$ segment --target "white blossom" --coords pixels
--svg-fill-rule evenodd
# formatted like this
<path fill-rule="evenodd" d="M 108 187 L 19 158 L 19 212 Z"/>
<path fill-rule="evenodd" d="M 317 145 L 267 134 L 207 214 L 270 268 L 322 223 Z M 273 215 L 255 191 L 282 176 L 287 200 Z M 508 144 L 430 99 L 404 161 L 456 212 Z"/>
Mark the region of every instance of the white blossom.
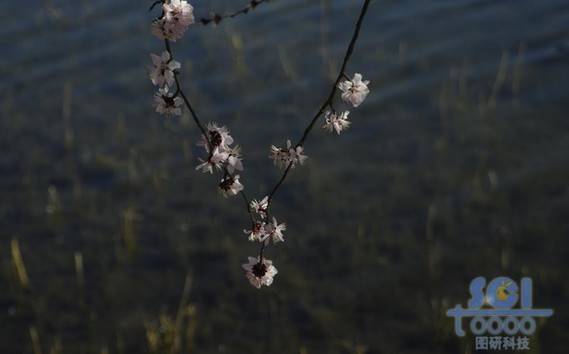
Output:
<path fill-rule="evenodd" d="M 269 158 L 273 160 L 274 164 L 277 166 L 282 167 L 286 166 L 286 159 L 285 154 L 287 151 L 280 148 L 274 145 L 272 145 L 270 149 L 270 153 Z"/>
<path fill-rule="evenodd" d="M 207 130 L 206 135 L 202 135 L 197 145 L 203 147 L 209 155 L 210 149 L 210 143 L 214 150 L 214 155 L 218 155 L 214 162 L 221 163 L 217 167 L 222 168 L 224 165 L 228 173 L 232 174 L 236 171 L 243 171 L 243 166 L 241 152 L 241 148 L 238 146 L 231 147 L 234 141 L 233 137 L 229 133 L 229 129 L 224 126 L 219 126 L 213 122 L 207 125 Z M 199 165 L 199 169 L 201 169 L 205 172 L 211 172 L 213 169 L 210 163 L 208 168 L 207 161 Z"/>
<path fill-rule="evenodd" d="M 222 165 L 224 161 L 228 158 L 228 153 L 220 151 L 216 147 L 211 154 L 207 161 L 200 159 L 202 163 L 197 166 L 195 170 L 200 170 L 205 173 L 207 172 L 212 173 L 214 168 L 221 170 L 223 166 Z"/>
<path fill-rule="evenodd" d="M 234 146 L 236 147 L 230 148 L 227 151 L 228 155 L 227 162 L 227 169 L 229 173 L 233 173 L 235 170 L 242 171 L 244 170 L 243 166 L 241 154 L 241 150 L 239 146 Z"/>
<path fill-rule="evenodd" d="M 266 223 L 262 222 L 255 222 L 251 230 L 243 230 L 244 233 L 248 235 L 248 240 L 251 241 L 259 241 L 259 242 L 265 239 L 266 239 L 265 234 L 265 227 Z"/>
<path fill-rule="evenodd" d="M 169 20 L 173 22 L 177 22 L 179 26 L 184 26 L 186 27 L 194 23 L 195 21 L 193 13 L 193 8 L 187 1 L 183 0 L 171 0 L 163 4 L 163 9 L 165 13 Z"/>
<path fill-rule="evenodd" d="M 302 145 L 297 146 L 295 147 L 291 147 L 291 145 L 290 141 L 291 140 L 287 141 L 287 146 L 289 150 L 290 158 L 292 162 L 292 166 L 293 168 L 297 164 L 303 165 L 305 161 L 308 157 L 304 154 L 304 149 Z"/>
<path fill-rule="evenodd" d="M 302 145 L 300 145 L 293 147 L 290 140 L 287 140 L 287 148 L 280 148 L 272 145 L 270 149 L 270 153 L 269 157 L 273 160 L 275 165 L 281 167 L 286 167 L 290 164 L 292 169 L 298 164 L 303 165 L 305 161 L 308 157 L 303 153 L 304 149 L 303 149 Z"/>
<path fill-rule="evenodd" d="M 166 29 L 166 21 L 163 17 L 158 19 L 157 19 L 152 22 L 151 29 L 152 34 L 159 38 L 160 39 L 169 39 L 170 36 L 171 38 L 171 33 L 169 37 L 167 30 Z"/>
<path fill-rule="evenodd" d="M 335 131 L 339 135 L 341 131 L 347 129 L 351 123 L 348 119 L 349 111 L 345 111 L 339 114 L 331 111 L 327 111 L 325 115 L 325 123 L 322 127 L 330 132 Z"/>
<path fill-rule="evenodd" d="M 170 53 L 168 51 L 164 51 L 160 56 L 155 54 L 150 54 L 153 64 L 153 65 L 149 67 L 150 73 L 150 77 L 153 84 L 161 87 L 165 85 L 173 86 L 175 82 L 174 75 L 174 71 L 181 67 L 180 63 L 176 61 L 171 59 Z"/>
<path fill-rule="evenodd" d="M 166 39 L 174 41 L 181 38 L 189 25 L 193 24 L 195 21 L 193 13 L 193 7 L 184 0 L 171 0 L 163 4 L 163 16 L 152 23 L 152 33 L 160 39 Z"/>
<path fill-rule="evenodd" d="M 237 195 L 241 191 L 245 188 L 243 186 L 239 180 L 239 175 L 234 176 L 228 175 L 223 178 L 219 184 L 219 188 L 224 197 Z"/>
<path fill-rule="evenodd" d="M 272 261 L 264 258 L 260 259 L 257 257 L 248 257 L 248 263 L 242 265 L 242 268 L 246 271 L 246 275 L 252 285 L 258 289 L 260 289 L 262 285 L 269 286 L 272 284 L 274 276 L 278 273 L 277 269 L 273 266 Z"/>
<path fill-rule="evenodd" d="M 370 84 L 368 80 L 362 82 L 362 75 L 356 72 L 352 80 L 346 80 L 338 84 L 338 88 L 343 92 L 341 96 L 344 101 L 351 104 L 355 107 L 358 107 L 365 99 L 369 92 L 367 85 Z"/>
<path fill-rule="evenodd" d="M 266 196 L 258 202 L 255 198 L 250 203 L 250 207 L 254 212 L 258 214 L 262 217 L 265 217 L 269 203 L 268 198 L 268 196 Z"/>
<path fill-rule="evenodd" d="M 223 152 L 228 152 L 233 150 L 229 146 L 235 141 L 229 133 L 229 129 L 224 126 L 219 126 L 214 122 L 212 122 L 207 124 L 207 132 L 209 141 L 213 148 L 217 148 Z M 206 137 L 202 135 L 200 141 L 196 144 L 205 148 L 209 153 L 209 145 Z M 238 149 L 233 153 L 238 154 L 240 150 Z"/>
<path fill-rule="evenodd" d="M 184 101 L 179 97 L 169 93 L 169 89 L 167 85 L 162 88 L 160 88 L 154 97 L 154 104 L 156 112 L 167 115 L 181 115 L 181 107 Z"/>
<path fill-rule="evenodd" d="M 275 243 L 284 241 L 284 235 L 283 233 L 286 229 L 286 224 L 284 223 L 279 224 L 274 216 L 271 222 L 255 222 L 251 230 L 243 230 L 248 236 L 249 241 L 260 242 L 268 242 L 272 240 L 274 244 Z"/>
<path fill-rule="evenodd" d="M 284 242 L 284 237 L 283 233 L 286 229 L 286 224 L 284 223 L 278 224 L 278 223 L 275 217 L 272 218 L 272 223 L 269 223 L 265 225 L 265 236 L 262 240 L 266 239 L 270 239 L 275 243 L 280 242 Z"/>

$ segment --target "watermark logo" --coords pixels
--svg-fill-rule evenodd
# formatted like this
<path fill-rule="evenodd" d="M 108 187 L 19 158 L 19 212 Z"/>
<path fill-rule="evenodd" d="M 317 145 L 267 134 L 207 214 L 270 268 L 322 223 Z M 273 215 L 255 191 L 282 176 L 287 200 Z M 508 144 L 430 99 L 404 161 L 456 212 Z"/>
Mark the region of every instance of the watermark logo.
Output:
<path fill-rule="evenodd" d="M 485 277 L 478 277 L 472 280 L 469 287 L 471 297 L 468 302 L 468 308 L 464 308 L 459 304 L 447 311 L 447 316 L 454 318 L 455 334 L 461 338 L 466 334 L 463 328 L 463 318 L 471 318 L 469 326 L 470 330 L 475 337 L 475 350 L 530 350 L 530 336 L 536 331 L 536 317 L 550 317 L 553 313 L 553 309 L 533 309 L 532 279 L 527 277 L 522 278 L 519 285 L 510 278 L 501 276 L 493 279 L 487 283 Z"/>

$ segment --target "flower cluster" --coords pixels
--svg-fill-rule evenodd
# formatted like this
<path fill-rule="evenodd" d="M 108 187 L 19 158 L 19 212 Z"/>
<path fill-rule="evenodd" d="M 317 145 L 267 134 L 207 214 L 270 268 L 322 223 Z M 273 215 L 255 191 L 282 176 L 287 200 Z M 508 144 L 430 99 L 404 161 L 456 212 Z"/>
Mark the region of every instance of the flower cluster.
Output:
<path fill-rule="evenodd" d="M 179 88 L 173 93 L 170 92 L 170 87 L 177 85 L 176 78 L 176 73 L 181 67 L 180 63 L 173 59 L 168 47 L 161 55 L 151 54 L 152 65 L 149 68 L 149 75 L 151 80 L 159 89 L 155 96 L 154 104 L 156 112 L 167 115 L 181 115 L 181 107 L 184 101 L 178 96 Z M 161 39 L 170 40 L 174 41 L 180 38 L 190 24 L 194 23 L 193 7 L 184 0 L 171 0 L 162 2 L 162 13 L 161 17 L 155 20 L 152 25 L 152 33 Z"/>
<path fill-rule="evenodd" d="M 283 233 L 286 229 L 286 224 L 284 223 L 279 224 L 274 216 L 270 222 L 260 221 L 262 222 L 255 222 L 251 230 L 244 230 L 244 233 L 249 235 L 248 239 L 251 241 L 255 241 L 268 243 L 272 239 L 273 243 L 284 242 L 284 237 Z"/>
<path fill-rule="evenodd" d="M 149 69 L 151 82 L 160 88 L 155 95 L 155 108 L 158 113 L 169 115 L 180 115 L 184 100 L 178 96 L 180 90 L 176 77 L 177 71 L 181 67 L 180 63 L 173 60 L 168 41 L 174 41 L 182 37 L 188 26 L 194 23 L 193 7 L 184 0 L 169 0 L 162 3 L 162 16 L 153 22 L 152 31 L 158 37 L 166 40 L 166 50 L 161 55 L 151 54 L 152 65 Z M 226 127 L 220 127 L 213 123 L 209 123 L 207 129 L 207 136 L 203 135 L 197 145 L 205 148 L 207 155 L 207 159 L 197 166 L 198 170 L 211 173 L 215 170 L 224 170 L 224 175 L 219 184 L 219 191 L 225 196 L 237 195 L 244 188 L 239 179 L 240 175 L 232 175 L 236 170 L 243 171 L 243 165 L 239 146 L 231 147 L 234 141 Z M 169 87 L 175 84 L 178 88 L 175 93 L 171 93 Z"/>
<path fill-rule="evenodd" d="M 355 108 L 359 106 L 366 98 L 369 92 L 368 86 L 369 82 L 368 80 L 362 82 L 362 75 L 357 72 L 351 80 L 347 79 L 339 83 L 337 87 L 342 92 L 341 97 L 343 101 L 351 105 Z M 336 132 L 338 135 L 349 127 L 351 123 L 348 118 L 350 111 L 347 110 L 340 113 L 337 112 L 333 109 L 326 111 L 324 116 L 325 120 L 325 124 L 321 127 L 330 132 Z"/>
<path fill-rule="evenodd" d="M 209 123 L 207 127 L 207 136 L 203 135 L 197 145 L 203 147 L 208 156 L 206 160 L 200 159 L 201 163 L 195 168 L 205 173 L 213 173 L 214 170 L 223 171 L 224 175 L 218 186 L 221 193 L 224 197 L 234 196 L 243 191 L 244 187 L 239 180 L 240 176 L 233 173 L 236 171 L 243 171 L 243 167 L 242 158 L 239 146 L 231 147 L 234 141 L 227 128 L 223 126 L 219 126 L 215 123 Z"/>
<path fill-rule="evenodd" d="M 249 208 L 252 214 L 252 226 L 250 230 L 242 230 L 247 234 L 250 241 L 261 243 L 261 252 L 259 258 L 249 257 L 249 264 L 242 265 L 247 272 L 247 277 L 253 286 L 259 288 L 263 285 L 269 286 L 272 282 L 274 277 L 277 273 L 276 268 L 272 265 L 272 261 L 262 257 L 262 250 L 272 241 L 273 245 L 279 242 L 284 242 L 284 231 L 286 231 L 286 223 L 279 223 L 275 217 L 269 218 L 269 208 L 270 200 L 269 196 L 266 196 L 259 201 L 254 199 L 250 203 Z M 266 271 L 261 271 L 263 263 L 267 266 Z M 252 265 L 254 259 L 256 263 Z"/>
<path fill-rule="evenodd" d="M 287 140 L 286 148 L 280 148 L 274 145 L 271 146 L 270 151 L 270 157 L 273 161 L 276 166 L 283 167 L 289 167 L 294 168 L 298 164 L 303 165 L 305 161 L 308 157 L 304 154 L 304 150 L 302 145 L 297 145 L 293 147 L 291 141 Z"/>
<path fill-rule="evenodd" d="M 154 21 L 152 25 L 152 33 L 159 38 L 174 41 L 181 38 L 189 26 L 195 22 L 193 11 L 193 7 L 184 0 L 171 0 L 169 1 L 165 1 L 162 5 L 162 16 Z"/>
<path fill-rule="evenodd" d="M 243 165 L 242 161 L 241 150 L 239 146 L 231 147 L 234 141 L 233 137 L 229 134 L 229 130 L 224 126 L 219 126 L 215 123 L 209 123 L 207 127 L 207 136 L 202 135 L 201 139 L 196 145 L 203 147 L 208 156 L 207 160 L 200 160 L 203 162 L 197 166 L 195 170 L 200 170 L 205 173 L 206 172 L 212 173 L 215 170 L 225 171 L 227 176 L 233 174 L 236 170 L 243 171 Z M 238 176 L 235 176 L 228 180 L 224 178 L 219 188 L 226 191 L 227 185 L 223 182 L 232 181 L 238 184 Z M 236 187 L 238 190 L 234 195 L 244 188 Z"/>

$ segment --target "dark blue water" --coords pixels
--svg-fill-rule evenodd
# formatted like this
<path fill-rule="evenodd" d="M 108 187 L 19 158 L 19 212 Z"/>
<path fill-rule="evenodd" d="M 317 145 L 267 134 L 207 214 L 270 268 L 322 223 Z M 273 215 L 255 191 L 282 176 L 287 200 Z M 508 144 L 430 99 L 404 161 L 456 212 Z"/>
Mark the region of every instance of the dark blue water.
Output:
<path fill-rule="evenodd" d="M 241 233 L 248 220 L 240 200 L 224 200 L 215 191 L 216 180 L 194 171 L 200 151 L 194 147 L 199 134 L 187 112 L 180 118 L 165 119 L 152 111 L 153 88 L 146 74 L 150 52 L 162 52 L 162 43 L 150 35 L 148 4 L 140 1 L 43 1 L 22 3 L 0 2 L 0 228 L 0 353 L 36 353 L 30 328 L 37 332 L 42 353 L 170 353 L 172 331 L 187 273 L 193 279 L 179 332 L 179 352 L 220 353 L 471 353 L 474 339 L 456 339 L 445 309 L 468 300 L 467 283 L 476 276 L 532 276 L 536 304 L 556 311 L 532 339 L 532 353 L 563 353 L 568 344 L 567 273 L 569 222 L 569 96 L 569 4 L 565 1 L 373 1 L 347 72 L 360 72 L 371 81 L 368 100 L 350 115 L 352 127 L 338 138 L 316 129 L 306 143 L 309 165 L 294 171 L 275 200 L 275 214 L 288 223 L 287 242 L 267 251 L 279 270 L 272 288 L 256 291 L 247 284 L 239 265 L 257 250 Z M 239 18 L 223 21 L 218 27 L 195 25 L 172 47 L 182 66 L 182 84 L 202 120 L 227 124 L 244 153 L 246 170 L 242 175 L 249 196 L 263 197 L 279 176 L 267 157 L 269 145 L 297 139 L 327 95 L 349 41 L 361 4 L 356 0 L 328 1 L 274 0 Z M 239 1 L 195 2 L 196 17 L 240 8 Z M 10 244 L 17 238 L 30 282 L 27 288 L 21 285 Z M 82 255 L 84 281 L 79 281 L 75 255 Z M 162 334 L 154 342 L 148 338 L 157 331 Z"/>

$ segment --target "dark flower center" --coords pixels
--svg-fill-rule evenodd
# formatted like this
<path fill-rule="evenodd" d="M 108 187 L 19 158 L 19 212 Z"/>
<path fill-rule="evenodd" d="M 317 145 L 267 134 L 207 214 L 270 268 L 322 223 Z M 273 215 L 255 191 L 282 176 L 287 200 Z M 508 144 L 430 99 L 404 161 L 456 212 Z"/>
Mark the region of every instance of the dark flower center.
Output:
<path fill-rule="evenodd" d="M 230 176 L 226 178 L 219 184 L 219 188 L 220 188 L 225 191 L 228 191 L 231 187 L 233 185 L 234 181 L 233 177 Z"/>
<path fill-rule="evenodd" d="M 174 107 L 175 106 L 175 102 L 174 97 L 171 97 L 163 95 L 162 97 L 166 105 L 166 106 L 170 107 Z"/>
<path fill-rule="evenodd" d="M 211 144 L 215 147 L 221 145 L 222 141 L 222 137 L 220 133 L 216 131 L 210 131 L 210 138 Z"/>
<path fill-rule="evenodd" d="M 267 270 L 266 264 L 259 262 L 252 267 L 252 271 L 255 276 L 260 278 L 264 276 L 266 274 Z"/>

